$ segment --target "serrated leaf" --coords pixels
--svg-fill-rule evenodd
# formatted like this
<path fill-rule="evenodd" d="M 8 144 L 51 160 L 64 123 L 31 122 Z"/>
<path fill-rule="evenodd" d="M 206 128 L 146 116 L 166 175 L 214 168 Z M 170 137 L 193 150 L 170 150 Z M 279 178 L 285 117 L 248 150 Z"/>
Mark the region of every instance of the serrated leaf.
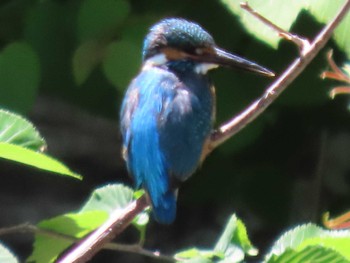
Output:
<path fill-rule="evenodd" d="M 67 214 L 43 221 L 38 224 L 38 227 L 43 229 L 50 230 L 63 234 L 79 238 L 84 236 L 99 226 L 108 218 L 108 214 L 104 211 L 88 211 L 86 212 Z M 37 263 L 44 263 L 53 262 L 60 253 L 73 243 L 73 242 L 63 238 L 62 239 L 42 234 L 35 234 L 34 251 L 27 261 L 33 261 Z"/>
<path fill-rule="evenodd" d="M 298 247 L 305 239 L 310 238 L 317 236 L 320 236 L 322 233 L 322 229 L 319 227 L 313 224 L 308 224 L 304 225 L 298 226 L 293 229 L 288 231 L 281 236 L 274 244 L 270 252 L 266 257 L 267 259 L 273 255 L 278 255 L 283 254 L 285 250 L 289 248 L 294 249 Z"/>
<path fill-rule="evenodd" d="M 0 142 L 8 143 L 13 144 L 34 150 L 35 151 L 41 151 L 46 147 L 46 143 L 42 137 L 33 125 L 33 124 L 19 115 L 0 109 Z"/>
<path fill-rule="evenodd" d="M 0 104 L 9 109 L 21 112 L 26 112 L 31 108 L 38 90 L 40 78 L 40 73 L 39 60 L 36 54 L 28 44 L 19 42 L 15 42 L 5 47 L 0 54 Z"/>
<path fill-rule="evenodd" d="M 0 262 L 12 263 L 16 263 L 20 262 L 18 260 L 10 250 L 1 243 L 0 244 Z"/>
<path fill-rule="evenodd" d="M 134 43 L 130 41 L 122 40 L 123 41 L 114 42 L 110 44 L 107 48 L 105 57 L 103 61 L 103 69 L 106 76 L 109 81 L 116 87 L 123 92 L 137 72 L 140 66 L 141 62 L 141 51 Z"/>
<path fill-rule="evenodd" d="M 275 243 L 272 248 L 270 253 L 265 257 L 267 262 L 273 255 L 278 256 L 282 254 L 289 249 L 297 251 L 297 252 L 311 245 L 322 245 L 322 247 L 334 250 L 338 253 L 343 257 L 347 258 L 350 263 L 350 253 L 349 249 L 350 245 L 350 230 L 334 231 L 326 230 L 319 227 L 313 224 L 308 224 L 304 225 L 298 226 L 282 235 Z"/>
<path fill-rule="evenodd" d="M 130 7 L 128 2 L 123 0 L 106 0 L 102 1 L 98 0 L 85 0 L 82 4 L 79 11 L 78 18 L 78 35 L 81 40 L 87 40 L 91 39 L 104 37 L 109 34 L 113 34 L 113 31 L 116 30 L 117 26 L 121 24 L 128 15 L 130 11 Z"/>
<path fill-rule="evenodd" d="M 79 85 L 83 84 L 93 70 L 102 60 L 106 45 L 96 41 L 91 40 L 81 44 L 75 52 L 73 56 L 73 73 L 75 80 L 75 82 Z"/>
<path fill-rule="evenodd" d="M 308 239 L 303 242 L 298 246 L 298 250 L 313 245 L 321 245 L 324 247 L 330 248 L 336 251 L 344 257 L 350 262 L 350 232 L 338 231 L 326 231 L 321 237 L 317 237 Z"/>
<path fill-rule="evenodd" d="M 323 263 L 343 263 L 350 262 L 341 255 L 335 251 L 331 249 L 320 246 L 309 246 L 300 251 L 298 251 L 287 249 L 282 255 L 278 256 L 274 256 L 268 261 L 265 263 L 298 263 L 302 262 Z"/>
<path fill-rule="evenodd" d="M 19 146 L 11 144 L 5 143 L 0 143 L 0 158 L 2 158 L 17 162 L 35 167 L 44 170 L 63 175 L 72 177 L 77 179 L 81 179 L 81 176 L 73 172 L 67 167 L 63 164 L 53 158 L 41 153 Z"/>

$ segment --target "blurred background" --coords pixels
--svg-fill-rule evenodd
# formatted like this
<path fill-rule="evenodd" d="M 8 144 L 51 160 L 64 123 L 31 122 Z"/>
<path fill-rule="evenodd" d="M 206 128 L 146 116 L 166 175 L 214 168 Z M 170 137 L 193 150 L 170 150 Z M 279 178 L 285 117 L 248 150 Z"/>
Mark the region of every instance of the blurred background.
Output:
<path fill-rule="evenodd" d="M 52 174 L 0 159 L 0 228 L 27 222 L 36 223 L 44 219 L 78 209 L 96 187 L 109 183 L 122 182 L 132 187 L 120 154 L 120 138 L 118 120 L 120 103 L 127 85 L 140 68 L 142 41 L 150 26 L 164 17 L 183 17 L 197 22 L 211 33 L 219 46 L 267 67 L 279 74 L 299 55 L 295 46 L 284 41 L 274 50 L 245 32 L 237 17 L 233 16 L 220 1 L 204 0 L 176 1 L 92 0 L 1 0 L 0 5 L 0 107 L 21 114 L 34 123 L 48 143 L 48 153 L 64 162 L 73 170 L 85 176 L 82 182 Z M 329 48 L 335 49 L 335 59 L 340 66 L 346 58 L 331 41 L 328 46 L 274 104 L 253 123 L 210 155 L 200 169 L 180 189 L 178 201 L 178 215 L 174 224 L 165 227 L 152 221 L 148 229 L 145 247 L 169 254 L 193 246 L 204 248 L 213 246 L 230 215 L 234 212 L 245 222 L 253 243 L 264 253 L 281 232 L 299 223 L 306 222 L 320 223 L 321 214 L 328 210 L 334 216 L 350 209 L 350 119 L 347 96 L 340 96 L 331 101 L 327 93 L 336 83 L 319 79 L 320 72 L 327 69 L 326 52 Z M 211 73 L 217 89 L 217 125 L 238 113 L 259 96 L 272 80 L 226 69 L 219 69 Z M 33 238 L 30 233 L 0 237 L 23 260 L 31 253 Z M 302 13 L 291 30 L 296 33 L 311 38 L 323 27 L 306 13 Z M 145 257 L 118 252 L 101 252 L 90 262 L 153 262 Z M 127 243 L 136 242 L 136 230 L 130 229 L 116 241 Z"/>

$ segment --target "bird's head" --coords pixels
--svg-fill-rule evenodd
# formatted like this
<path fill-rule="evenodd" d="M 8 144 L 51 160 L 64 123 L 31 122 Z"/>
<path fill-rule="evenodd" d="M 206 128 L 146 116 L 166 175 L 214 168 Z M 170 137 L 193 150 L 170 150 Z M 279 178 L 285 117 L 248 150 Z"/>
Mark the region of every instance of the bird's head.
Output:
<path fill-rule="evenodd" d="M 145 39 L 143 49 L 143 61 L 149 61 L 155 65 L 161 65 L 171 63 L 181 65 L 179 62 L 189 63 L 197 73 L 206 74 L 208 70 L 215 68 L 219 66 L 224 66 L 242 69 L 248 71 L 255 72 L 262 75 L 270 76 L 274 76 L 273 72 L 257 64 L 225 51 L 217 46 L 212 36 L 197 24 L 180 18 L 168 18 L 161 21 L 153 26 Z"/>

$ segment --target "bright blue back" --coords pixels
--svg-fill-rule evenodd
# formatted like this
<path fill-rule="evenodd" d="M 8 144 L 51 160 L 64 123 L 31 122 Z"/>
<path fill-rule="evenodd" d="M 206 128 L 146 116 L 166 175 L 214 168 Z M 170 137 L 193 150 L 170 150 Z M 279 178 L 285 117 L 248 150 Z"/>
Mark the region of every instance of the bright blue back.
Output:
<path fill-rule="evenodd" d="M 210 88 L 210 82 L 206 76 L 197 74 L 192 71 L 177 72 L 158 67 L 148 67 L 139 74 L 130 85 L 124 99 L 121 111 L 121 129 L 126 160 L 129 171 L 135 179 L 136 186 L 145 188 L 151 199 L 155 218 L 162 223 L 170 223 L 174 221 L 176 214 L 176 193 L 178 182 L 187 179 L 195 170 L 199 163 L 204 142 L 208 137 L 212 128 L 213 96 Z"/>

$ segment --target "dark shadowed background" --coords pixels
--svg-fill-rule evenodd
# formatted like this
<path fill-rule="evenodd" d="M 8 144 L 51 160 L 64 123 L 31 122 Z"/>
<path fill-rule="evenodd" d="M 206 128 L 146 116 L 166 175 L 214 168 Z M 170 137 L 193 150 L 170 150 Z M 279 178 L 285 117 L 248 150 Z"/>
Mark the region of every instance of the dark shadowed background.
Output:
<path fill-rule="evenodd" d="M 73 170 L 85 176 L 81 182 L 0 159 L 0 228 L 26 222 L 36 223 L 41 220 L 78 209 L 94 188 L 108 183 L 123 182 L 132 186 L 120 154 L 120 137 L 118 125 L 118 111 L 125 87 L 140 67 L 142 40 L 150 26 L 162 18 L 171 16 L 182 17 L 196 21 L 209 31 L 220 46 L 272 69 L 278 74 L 298 55 L 297 48 L 283 41 L 276 51 L 255 40 L 254 36 L 247 34 L 236 18 L 219 1 L 201 0 L 182 1 L 60 0 L 2 0 L 0 4 L 0 106 L 23 115 L 32 121 L 47 141 L 49 154 L 62 160 Z M 350 206 L 350 119 L 347 96 L 339 97 L 331 101 L 326 94 L 335 83 L 319 79 L 320 73 L 327 68 L 325 49 L 276 102 L 252 124 L 210 155 L 195 175 L 181 187 L 178 200 L 178 214 L 175 223 L 169 226 L 159 225 L 152 220 L 147 233 L 146 248 L 159 250 L 169 255 L 187 247 L 211 247 L 217 239 L 230 214 L 236 212 L 246 224 L 253 243 L 263 252 L 277 237 L 280 232 L 298 223 L 307 222 L 319 222 L 323 212 L 328 211 L 335 215 L 346 211 Z M 210 73 L 217 88 L 217 125 L 236 114 L 262 93 L 271 80 L 242 72 L 220 69 Z M 31 253 L 32 235 L 19 234 L 1 237 L 2 241 L 24 259 Z M 323 27 L 304 12 L 293 27 L 293 32 L 312 38 Z M 151 262 L 150 259 L 119 252 L 100 252 L 92 262 Z M 136 230 L 130 229 L 116 241 L 130 243 L 136 242 Z M 328 47 L 335 48 L 335 60 L 341 65 L 344 57 L 331 42 Z"/>

